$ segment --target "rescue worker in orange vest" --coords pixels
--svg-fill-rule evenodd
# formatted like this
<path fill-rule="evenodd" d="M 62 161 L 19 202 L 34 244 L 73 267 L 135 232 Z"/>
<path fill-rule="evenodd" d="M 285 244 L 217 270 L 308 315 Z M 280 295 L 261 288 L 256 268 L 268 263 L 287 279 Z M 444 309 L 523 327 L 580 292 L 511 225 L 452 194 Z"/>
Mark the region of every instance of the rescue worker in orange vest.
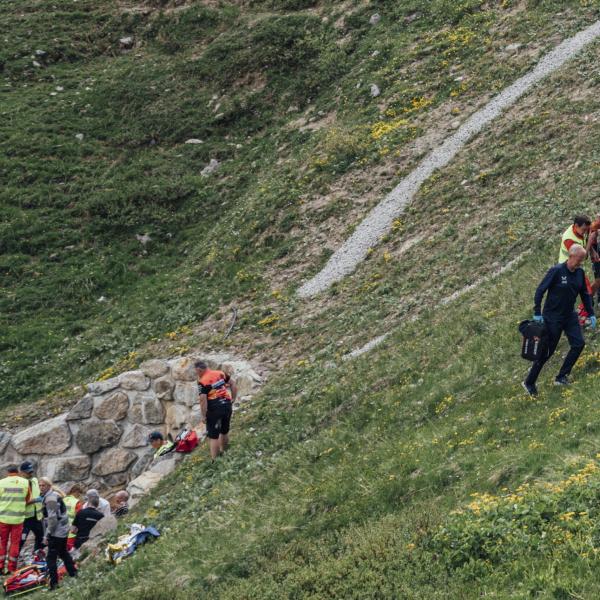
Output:
<path fill-rule="evenodd" d="M 198 361 L 194 364 L 198 378 L 199 397 L 202 419 L 206 424 L 207 435 L 210 445 L 210 453 L 213 460 L 220 454 L 225 452 L 229 444 L 229 433 L 233 404 L 237 397 L 237 389 L 235 381 L 228 375 L 222 371 L 209 369 L 207 364 L 202 361 Z"/>
<path fill-rule="evenodd" d="M 8 573 L 16 571 L 20 548 L 21 535 L 25 518 L 26 506 L 31 497 L 30 493 L 29 482 L 19 475 L 19 470 L 16 465 L 12 465 L 7 468 L 7 477 L 0 480 L 0 573 L 4 571 L 5 562 L 8 554 Z"/>

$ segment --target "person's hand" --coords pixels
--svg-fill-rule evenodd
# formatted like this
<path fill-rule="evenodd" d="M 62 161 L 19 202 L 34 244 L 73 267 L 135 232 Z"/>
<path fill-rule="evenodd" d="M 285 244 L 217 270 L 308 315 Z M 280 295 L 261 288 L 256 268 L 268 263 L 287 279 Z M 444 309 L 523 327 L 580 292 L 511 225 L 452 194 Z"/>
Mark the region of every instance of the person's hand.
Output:
<path fill-rule="evenodd" d="M 595 316 L 591 316 L 590 319 L 590 325 L 592 329 L 596 329 L 597 322 L 597 318 Z"/>
<path fill-rule="evenodd" d="M 537 323 L 542 324 L 544 323 L 544 319 L 542 315 L 533 314 L 533 321 Z"/>

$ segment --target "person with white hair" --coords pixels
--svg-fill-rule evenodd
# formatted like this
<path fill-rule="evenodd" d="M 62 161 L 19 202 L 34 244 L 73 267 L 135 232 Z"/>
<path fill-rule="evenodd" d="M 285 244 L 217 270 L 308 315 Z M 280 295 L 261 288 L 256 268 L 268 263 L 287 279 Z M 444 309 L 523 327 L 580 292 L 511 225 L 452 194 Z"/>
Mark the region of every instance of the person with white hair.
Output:
<path fill-rule="evenodd" d="M 54 488 L 51 480 L 47 478 L 39 478 L 39 485 L 42 496 L 42 508 L 44 520 L 44 535 L 48 549 L 47 558 L 47 564 L 49 575 L 50 590 L 56 589 L 58 585 L 57 558 L 61 559 L 70 577 L 77 577 L 77 571 L 72 558 L 67 549 L 67 538 L 70 528 L 67 508 L 63 500 L 64 495 L 58 488 Z"/>
<path fill-rule="evenodd" d="M 534 362 L 526 379 L 522 384 L 527 393 L 533 396 L 537 395 L 536 381 L 545 363 L 554 353 L 563 332 L 567 335 L 570 347 L 559 372 L 554 381 L 555 385 L 569 385 L 569 376 L 585 345 L 583 334 L 577 315 L 574 311 L 574 304 L 579 294 L 590 319 L 591 328 L 596 328 L 596 318 L 593 311 L 592 302 L 584 272 L 581 266 L 586 257 L 586 251 L 580 244 L 572 244 L 568 251 L 568 259 L 564 262 L 557 264 L 550 269 L 536 290 L 534 300 L 534 321 L 545 324 L 549 348 L 542 358 Z M 543 311 L 541 307 L 543 296 L 546 295 Z"/>

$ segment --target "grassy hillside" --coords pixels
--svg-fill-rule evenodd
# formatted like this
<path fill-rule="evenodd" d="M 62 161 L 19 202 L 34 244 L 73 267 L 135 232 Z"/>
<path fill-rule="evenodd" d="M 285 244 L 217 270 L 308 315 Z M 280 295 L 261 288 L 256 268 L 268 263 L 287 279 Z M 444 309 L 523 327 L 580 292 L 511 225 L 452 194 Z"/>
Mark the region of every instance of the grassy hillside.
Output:
<path fill-rule="evenodd" d="M 435 143 L 499 89 L 527 70 L 546 49 L 599 17 L 599 2 L 264 2 L 130 5 L 53 2 L 1 6 L 15 46 L 3 51 L 3 111 L 19 116 L 2 122 L 6 150 L 1 171 L 7 175 L 3 215 L 3 384 L 8 402 L 36 397 L 150 353 L 219 348 L 231 305 L 240 307 L 240 320 L 227 346 L 272 368 L 271 378 L 259 396 L 236 416 L 232 452 L 213 465 L 198 451 L 128 518 L 155 523 L 165 535 L 119 567 L 88 563 L 77 586 L 65 585 L 65 598 L 130 598 L 154 600 L 202 596 L 225 598 L 594 598 L 598 596 L 598 411 L 594 386 L 600 372 L 599 342 L 591 338 L 568 391 L 550 386 L 558 357 L 543 372 L 538 399 L 525 398 L 519 385 L 527 366 L 518 357 L 517 322 L 530 314 L 534 287 L 556 255 L 558 235 L 576 211 L 596 211 L 600 138 L 596 44 L 524 99 L 423 187 L 413 205 L 355 274 L 310 303 L 292 296 L 298 282 L 317 269 L 366 212 Z M 439 302 L 528 250 L 520 266 L 444 307 Z M 341 355 L 389 329 L 394 333 L 381 348 L 353 362 L 341 363 Z M 133 34 L 137 47 L 121 55 L 117 38 Z M 199 173 L 212 157 L 222 166 L 207 179 Z M 31 55 L 43 44 L 45 67 L 31 67 Z M 134 234 L 152 236 L 144 251 Z M 43 373 L 37 389 L 31 391 L 31 378 Z M 381 96 L 371 97 L 370 83 L 380 86 Z M 61 19 L 47 20 L 50 10 L 62 11 Z"/>
<path fill-rule="evenodd" d="M 0 17 L 6 28 L 0 59 L 3 80 L 1 136 L 3 177 L 0 264 L 2 273 L 0 382 L 4 404 L 30 400 L 96 376 L 152 341 L 216 315 L 231 302 L 246 309 L 237 340 L 256 337 L 253 328 L 270 314 L 251 314 L 316 270 L 372 204 L 434 143 L 497 90 L 528 69 L 544 50 L 591 21 L 597 12 L 597 2 L 455 2 L 198 2 L 188 4 L 26 0 L 2 3 Z M 212 158 L 220 161 L 221 167 L 207 178 L 200 173 Z M 122 51 L 118 39 L 133 36 L 134 49 Z M 145 233 L 152 239 L 144 246 L 134 237 Z M 370 84 L 378 84 L 382 95 L 372 98 Z M 377 26 L 369 23 L 374 13 L 382 17 Z M 193 137 L 204 144 L 184 144 Z M 188 343 L 173 344 L 172 353 Z"/>

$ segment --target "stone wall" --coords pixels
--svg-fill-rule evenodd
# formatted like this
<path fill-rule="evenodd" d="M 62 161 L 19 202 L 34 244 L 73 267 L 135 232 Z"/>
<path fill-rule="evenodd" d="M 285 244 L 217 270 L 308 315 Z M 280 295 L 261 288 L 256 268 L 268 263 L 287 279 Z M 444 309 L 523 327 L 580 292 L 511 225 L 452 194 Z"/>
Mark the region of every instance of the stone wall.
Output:
<path fill-rule="evenodd" d="M 227 355 L 208 355 L 183 357 L 170 360 L 150 360 L 142 364 L 138 370 L 126 372 L 114 378 L 87 384 L 88 393 L 68 412 L 26 428 L 13 435 L 5 431 L 0 433 L 0 468 L 27 459 L 36 463 L 38 475 L 50 477 L 55 483 L 66 485 L 76 482 L 106 490 L 117 487 L 125 487 L 131 480 L 138 478 L 140 485 L 133 485 L 133 491 L 146 490 L 174 468 L 175 458 L 164 465 L 156 465 L 147 473 L 153 452 L 148 443 L 148 434 L 155 429 L 174 436 L 185 426 L 195 428 L 201 423 L 194 360 L 203 359 L 213 368 L 219 368 L 230 374 L 237 382 L 239 401 L 249 400 L 262 380 L 247 362 L 235 359 Z M 146 479 L 152 480 L 149 486 L 144 483 Z"/>

